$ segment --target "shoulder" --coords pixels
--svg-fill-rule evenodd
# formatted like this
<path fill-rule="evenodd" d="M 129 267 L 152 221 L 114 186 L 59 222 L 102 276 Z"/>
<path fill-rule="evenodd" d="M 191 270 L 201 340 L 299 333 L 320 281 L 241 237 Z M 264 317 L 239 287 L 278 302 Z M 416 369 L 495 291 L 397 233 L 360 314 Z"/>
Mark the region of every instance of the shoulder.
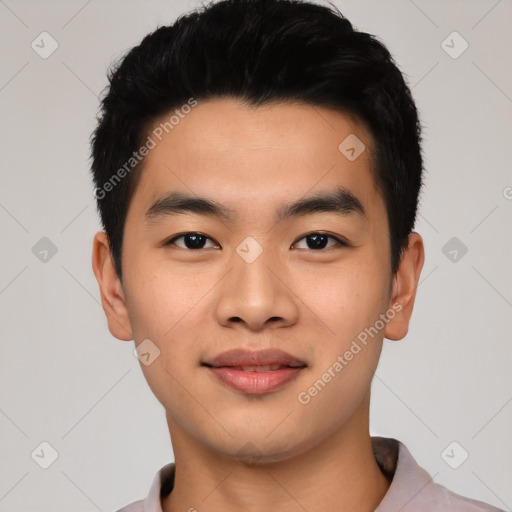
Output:
<path fill-rule="evenodd" d="M 116 511 L 117 512 L 144 512 L 144 504 L 143 506 L 144 501 L 143 500 L 139 500 L 139 501 L 134 502 Z"/>
<path fill-rule="evenodd" d="M 168 463 L 159 470 L 154 477 L 148 494 L 146 498 L 129 504 L 118 510 L 115 512 L 162 512 L 161 503 L 161 498 L 168 495 L 172 490 L 174 485 L 175 467 L 175 463 Z"/>
<path fill-rule="evenodd" d="M 425 489 L 423 496 L 418 496 L 416 503 L 420 506 L 426 506 L 430 510 L 434 511 L 469 512 L 502 512 L 500 509 L 480 501 L 468 498 L 453 492 L 441 485 L 431 482 Z"/>
<path fill-rule="evenodd" d="M 395 512 L 399 510 L 403 512 L 500 512 L 500 509 L 479 501 L 464 497 L 449 490 L 443 486 L 434 482 L 432 477 L 417 463 L 405 445 L 396 439 L 388 438 L 374 438 L 372 440 L 375 455 L 381 469 L 391 481 L 388 491 L 379 505 L 375 512 Z"/>

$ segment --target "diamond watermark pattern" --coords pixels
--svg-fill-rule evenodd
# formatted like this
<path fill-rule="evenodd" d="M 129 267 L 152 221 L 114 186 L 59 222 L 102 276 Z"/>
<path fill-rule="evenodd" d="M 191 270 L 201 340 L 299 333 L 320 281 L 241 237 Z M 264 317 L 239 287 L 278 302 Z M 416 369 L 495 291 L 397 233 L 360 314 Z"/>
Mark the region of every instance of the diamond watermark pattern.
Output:
<path fill-rule="evenodd" d="M 59 45 L 57 41 L 47 32 L 43 31 L 32 41 L 31 46 L 34 51 L 43 59 L 49 58 L 57 49 Z"/>
<path fill-rule="evenodd" d="M 252 237 L 248 236 L 237 246 L 236 251 L 240 256 L 245 261 L 250 264 L 256 260 L 262 253 L 263 249 L 259 243 Z"/>
<path fill-rule="evenodd" d="M 469 458 L 469 454 L 459 442 L 453 440 L 441 453 L 441 458 L 453 469 L 457 469 Z"/>
<path fill-rule="evenodd" d="M 56 245 L 47 237 L 42 237 L 32 248 L 32 253 L 43 263 L 47 263 L 57 253 L 58 249 Z"/>
<path fill-rule="evenodd" d="M 262 455 L 261 451 L 251 442 L 247 442 L 236 454 L 237 459 L 246 464 L 255 464 L 261 459 Z"/>
<path fill-rule="evenodd" d="M 468 251 L 467 247 L 460 239 L 456 237 L 452 237 L 441 249 L 443 253 L 448 259 L 454 263 L 458 263 L 465 255 Z"/>
<path fill-rule="evenodd" d="M 338 148 L 341 153 L 350 161 L 355 161 L 365 150 L 365 144 L 354 134 L 350 134 L 339 144 Z"/>
<path fill-rule="evenodd" d="M 441 43 L 441 48 L 453 59 L 457 59 L 466 51 L 469 46 L 468 42 L 461 36 L 458 32 L 454 31 L 447 36 Z"/>
<path fill-rule="evenodd" d="M 134 356 L 143 364 L 148 367 L 154 360 L 160 356 L 160 350 L 157 345 L 153 343 L 150 339 L 144 339 L 133 351 Z"/>
<path fill-rule="evenodd" d="M 49 442 L 43 441 L 33 450 L 31 454 L 31 458 L 43 469 L 48 469 L 57 459 L 59 455 L 58 453 Z"/>

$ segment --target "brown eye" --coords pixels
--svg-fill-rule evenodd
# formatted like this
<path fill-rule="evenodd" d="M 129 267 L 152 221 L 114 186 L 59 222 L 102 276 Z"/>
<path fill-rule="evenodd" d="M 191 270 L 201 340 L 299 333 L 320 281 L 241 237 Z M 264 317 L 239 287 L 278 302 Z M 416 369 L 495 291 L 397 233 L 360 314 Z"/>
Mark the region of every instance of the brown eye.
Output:
<path fill-rule="evenodd" d="M 303 237 L 298 241 L 305 240 L 306 242 L 306 247 L 300 247 L 301 249 L 320 250 L 337 246 L 347 246 L 348 244 L 334 236 L 323 233 L 312 233 Z M 330 239 L 335 242 L 328 245 L 328 244 Z"/>
<path fill-rule="evenodd" d="M 175 245 L 182 248 L 186 249 L 197 250 L 208 248 L 204 246 L 208 241 L 212 241 L 212 239 L 205 235 L 200 233 L 186 233 L 177 236 L 168 241 L 165 245 Z M 179 244 L 175 242 L 183 238 L 183 242 Z M 215 243 L 212 247 L 216 247 Z"/>

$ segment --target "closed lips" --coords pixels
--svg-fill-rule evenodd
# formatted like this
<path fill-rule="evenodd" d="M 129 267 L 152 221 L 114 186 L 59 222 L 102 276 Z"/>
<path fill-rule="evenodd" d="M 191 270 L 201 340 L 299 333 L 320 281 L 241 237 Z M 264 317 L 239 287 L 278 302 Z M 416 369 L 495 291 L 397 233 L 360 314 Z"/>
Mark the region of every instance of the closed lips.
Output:
<path fill-rule="evenodd" d="M 284 368 L 299 368 L 308 366 L 305 362 L 298 359 L 290 354 L 279 349 L 269 349 L 257 351 L 251 351 L 244 349 L 235 349 L 221 353 L 217 356 L 203 362 L 202 365 L 216 368 L 227 367 L 237 370 L 246 371 L 253 371 L 264 372 L 273 371 Z"/>
<path fill-rule="evenodd" d="M 266 365 L 238 366 L 223 366 L 226 367 L 234 369 L 232 370 L 251 372 L 264 372 L 273 371 L 285 368 L 300 368 L 305 366 L 303 365 L 298 366 L 284 365 L 277 363 L 275 364 Z"/>
<path fill-rule="evenodd" d="M 307 366 L 305 362 L 279 349 L 271 349 L 256 351 L 251 351 L 243 349 L 235 349 L 221 354 L 207 361 L 202 363 L 211 373 L 225 385 L 239 392 L 252 395 L 262 395 L 276 391 L 295 378 Z"/>

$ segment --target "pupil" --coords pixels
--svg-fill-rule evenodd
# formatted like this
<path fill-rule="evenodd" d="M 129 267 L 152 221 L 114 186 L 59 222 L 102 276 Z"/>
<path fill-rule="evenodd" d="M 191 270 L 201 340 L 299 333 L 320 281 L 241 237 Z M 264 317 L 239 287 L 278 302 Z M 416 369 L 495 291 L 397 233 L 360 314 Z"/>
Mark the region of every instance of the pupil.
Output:
<path fill-rule="evenodd" d="M 308 246 L 311 249 L 321 249 L 325 247 L 327 243 L 328 236 L 323 234 L 316 234 L 314 235 L 310 235 L 307 237 L 308 241 Z M 313 241 L 310 245 L 309 241 L 313 240 Z"/>
<path fill-rule="evenodd" d="M 309 235 L 307 238 L 308 242 L 308 247 L 311 249 L 320 249 L 325 248 L 326 244 L 327 244 L 328 236 L 323 234 L 317 234 L 313 235 Z M 184 237 L 186 247 L 190 249 L 201 249 L 205 242 L 205 236 L 198 234 L 191 235 L 185 235 L 185 239 Z"/>
<path fill-rule="evenodd" d="M 205 236 L 203 235 L 185 235 L 184 241 L 187 248 L 192 249 L 201 249 L 205 242 Z"/>

